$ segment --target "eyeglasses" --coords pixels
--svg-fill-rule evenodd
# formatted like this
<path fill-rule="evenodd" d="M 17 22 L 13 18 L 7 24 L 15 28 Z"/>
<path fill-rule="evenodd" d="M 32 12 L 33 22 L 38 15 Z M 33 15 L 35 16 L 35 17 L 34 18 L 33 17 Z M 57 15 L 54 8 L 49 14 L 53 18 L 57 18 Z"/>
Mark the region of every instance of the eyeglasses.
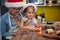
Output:
<path fill-rule="evenodd" d="M 24 7 L 16 8 L 12 7 L 12 9 L 16 10 L 20 10 Z"/>

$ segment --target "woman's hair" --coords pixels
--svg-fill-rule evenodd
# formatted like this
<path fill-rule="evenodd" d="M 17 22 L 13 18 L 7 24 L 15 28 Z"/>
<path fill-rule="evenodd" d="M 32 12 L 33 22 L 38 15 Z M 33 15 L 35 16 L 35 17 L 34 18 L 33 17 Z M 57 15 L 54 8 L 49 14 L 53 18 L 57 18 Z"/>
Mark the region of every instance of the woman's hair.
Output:
<path fill-rule="evenodd" d="M 33 6 L 29 6 L 26 8 L 25 8 L 23 12 L 24 12 L 24 13 L 28 11 L 28 8 L 31 7 L 35 13 L 35 8 Z"/>

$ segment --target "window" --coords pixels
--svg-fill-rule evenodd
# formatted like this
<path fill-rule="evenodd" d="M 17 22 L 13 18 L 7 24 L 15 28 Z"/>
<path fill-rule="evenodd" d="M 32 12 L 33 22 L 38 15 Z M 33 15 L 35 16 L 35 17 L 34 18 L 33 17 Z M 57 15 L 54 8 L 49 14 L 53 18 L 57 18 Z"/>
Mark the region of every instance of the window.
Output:
<path fill-rule="evenodd" d="M 46 4 L 46 0 L 26 0 L 26 3 L 33 3 L 38 6 L 45 6 Z"/>

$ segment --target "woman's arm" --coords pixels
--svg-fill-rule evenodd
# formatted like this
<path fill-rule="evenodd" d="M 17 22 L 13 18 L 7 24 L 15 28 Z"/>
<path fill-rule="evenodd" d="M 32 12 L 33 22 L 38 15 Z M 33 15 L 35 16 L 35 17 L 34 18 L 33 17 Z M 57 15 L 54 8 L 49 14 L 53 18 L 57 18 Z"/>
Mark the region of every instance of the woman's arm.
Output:
<path fill-rule="evenodd" d="M 2 36 L 5 36 L 3 37 L 7 36 L 12 35 L 12 32 L 6 32 L 7 27 L 6 29 L 7 26 L 5 20 L 6 22 L 5 17 L 6 16 L 2 16 L 1 21 L 1 32 Z M 8 25 L 8 27 L 9 27 L 9 26 Z"/>

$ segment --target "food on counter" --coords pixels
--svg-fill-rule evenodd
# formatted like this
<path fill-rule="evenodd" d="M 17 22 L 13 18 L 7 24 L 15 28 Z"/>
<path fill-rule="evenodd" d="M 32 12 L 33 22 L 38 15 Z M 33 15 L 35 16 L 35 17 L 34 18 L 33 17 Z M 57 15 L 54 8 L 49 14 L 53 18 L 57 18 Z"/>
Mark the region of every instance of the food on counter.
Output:
<path fill-rule="evenodd" d="M 39 29 L 38 35 L 41 36 L 43 32 L 43 28 L 41 26 Z"/>
<path fill-rule="evenodd" d="M 60 30 L 57 30 L 56 33 L 59 37 L 60 35 Z"/>
<path fill-rule="evenodd" d="M 37 33 L 39 34 L 37 35 L 41 36 L 43 32 L 41 31 Z"/>
<path fill-rule="evenodd" d="M 49 34 L 53 33 L 55 31 L 52 29 L 46 29 L 46 33 Z"/>
<path fill-rule="evenodd" d="M 60 30 L 60 21 L 56 21 L 58 22 L 54 22 L 54 24 L 53 24 L 55 28 L 55 29 Z"/>

